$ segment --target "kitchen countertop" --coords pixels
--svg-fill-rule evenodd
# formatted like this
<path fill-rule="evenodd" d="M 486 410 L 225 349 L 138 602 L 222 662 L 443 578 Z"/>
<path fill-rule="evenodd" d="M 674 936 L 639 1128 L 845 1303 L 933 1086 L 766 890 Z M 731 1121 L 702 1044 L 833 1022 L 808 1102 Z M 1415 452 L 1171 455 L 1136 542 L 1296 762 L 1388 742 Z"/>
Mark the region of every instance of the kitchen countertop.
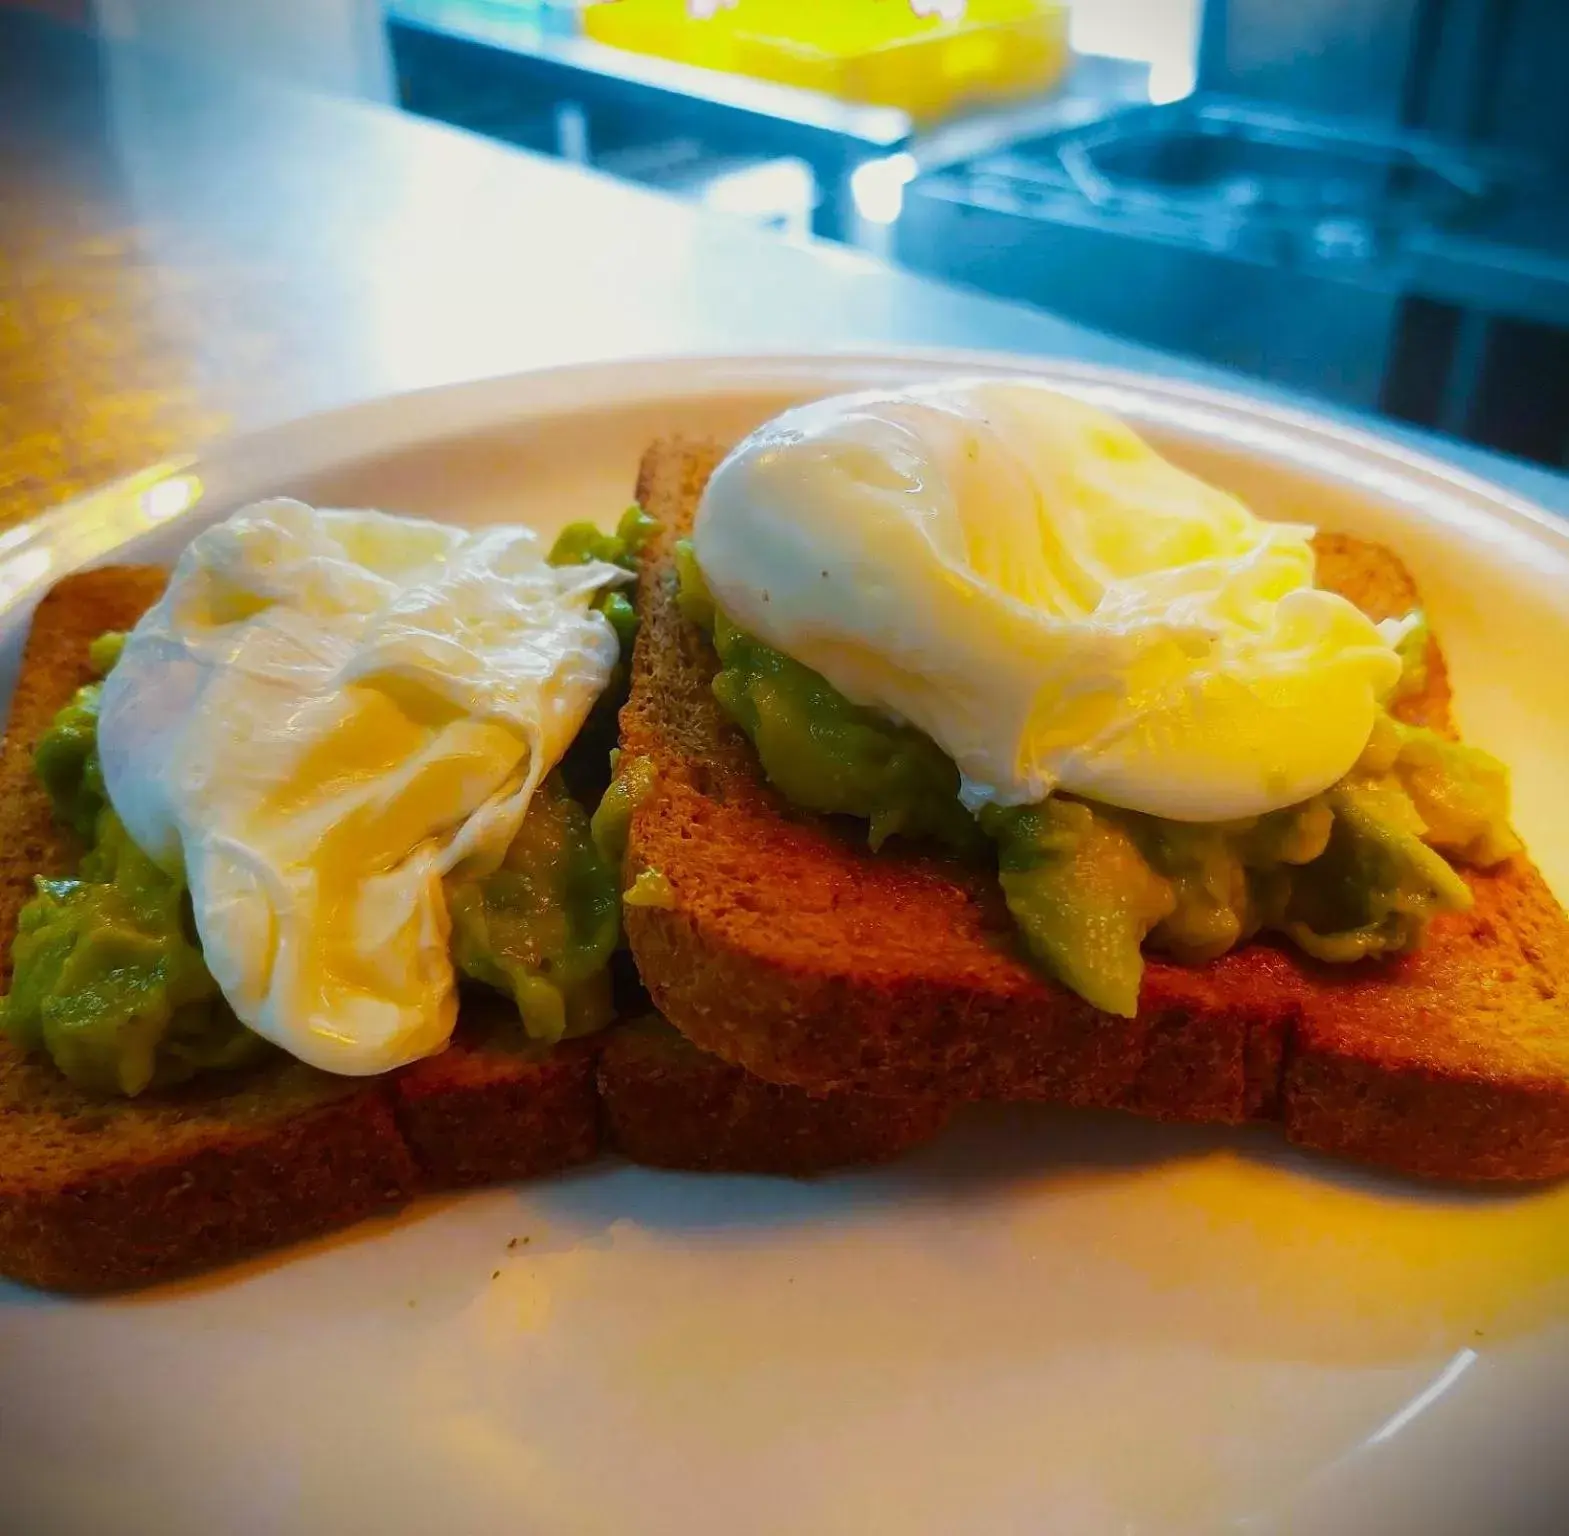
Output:
<path fill-rule="evenodd" d="M 0 14 L 0 525 L 14 523 L 92 486 L 213 438 L 369 396 L 553 364 L 658 353 L 949 346 L 1061 356 L 1206 380 L 1281 399 L 1279 393 L 1012 305 L 902 274 L 841 246 L 783 240 L 717 214 L 376 106 L 317 97 L 257 78 L 225 76 L 9 13 Z M 1383 429 L 1569 512 L 1569 479 L 1413 431 Z"/>

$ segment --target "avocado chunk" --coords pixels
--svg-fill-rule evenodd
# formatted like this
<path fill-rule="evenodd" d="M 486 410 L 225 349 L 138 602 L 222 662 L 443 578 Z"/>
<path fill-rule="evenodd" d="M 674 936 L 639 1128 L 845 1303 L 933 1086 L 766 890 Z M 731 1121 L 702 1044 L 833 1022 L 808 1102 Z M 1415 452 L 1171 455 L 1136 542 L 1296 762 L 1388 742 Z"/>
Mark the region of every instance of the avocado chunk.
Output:
<path fill-rule="evenodd" d="M 455 964 L 466 977 L 510 995 L 517 1004 L 527 1035 L 547 1044 L 596 1031 L 610 1022 L 612 1005 L 608 964 L 620 939 L 618 873 L 595 846 L 587 814 L 567 793 L 558 775 L 550 775 L 536 793 L 517 836 L 499 868 L 485 877 L 449 882 L 447 894 L 452 924 L 452 951 Z"/>
<path fill-rule="evenodd" d="M 136 1096 L 150 1087 L 168 1087 L 206 1071 L 242 1066 L 263 1056 L 272 1048 L 241 1024 L 226 1005 L 200 954 L 184 881 L 160 870 L 133 843 L 111 807 L 99 812 L 93 844 L 74 879 L 37 879 L 37 894 L 21 909 L 13 951 L 13 988 L 0 1006 L 0 1024 L 21 1048 L 45 1051 L 69 1080 L 90 1093 Z"/>
<path fill-rule="evenodd" d="M 618 739 L 618 716 L 628 694 L 629 665 L 639 626 L 635 606 L 624 589 L 603 589 L 594 598 L 593 607 L 605 616 L 616 636 L 619 650 L 617 665 L 560 767 L 570 791 L 584 805 L 598 803 L 610 780 L 605 767 Z M 558 535 L 546 559 L 554 566 L 571 566 L 599 560 L 636 575 L 640 553 L 659 524 L 635 503 L 626 509 L 613 532 L 604 534 L 593 522 L 573 522 Z"/>
<path fill-rule="evenodd" d="M 1216 824 L 1181 823 L 1129 813 L 1106 813 L 1121 820 L 1153 869 L 1171 882 L 1176 905 L 1150 934 L 1150 947 L 1187 964 L 1205 964 L 1255 936 L 1268 922 L 1270 907 L 1265 895 L 1280 879 L 1289 882 L 1289 867 L 1308 865 L 1323 855 L 1331 835 L 1334 815 L 1328 803 L 1321 798 L 1255 818 Z"/>
<path fill-rule="evenodd" d="M 83 838 L 92 840 L 98 816 L 108 802 L 95 743 L 102 690 L 101 683 L 93 682 L 79 689 L 40 739 L 34 754 L 34 770 L 48 793 L 55 818 Z"/>
<path fill-rule="evenodd" d="M 1521 851 L 1521 843 L 1509 824 L 1509 783 L 1507 769 L 1487 752 L 1438 736 L 1433 730 L 1399 725 L 1400 746 L 1394 772 L 1424 825 L 1423 841 L 1457 862 L 1488 869 Z"/>
<path fill-rule="evenodd" d="M 611 753 L 612 779 L 591 819 L 591 836 L 600 856 L 615 870 L 619 870 L 624 860 L 633 816 L 641 803 L 654 788 L 656 773 L 652 760 L 644 756 L 627 757 L 617 749 Z"/>
<path fill-rule="evenodd" d="M 720 704 L 753 742 L 766 778 L 793 804 L 815 812 L 853 816 L 869 822 L 869 844 L 876 850 L 891 836 L 932 840 L 964 854 L 980 852 L 985 845 L 974 817 L 959 803 L 959 773 L 952 761 L 924 734 L 850 702 L 819 674 L 746 634 L 710 603 L 694 559 L 680 559 L 683 611 L 712 617 L 710 633 L 721 665 L 711 686 Z"/>
<path fill-rule="evenodd" d="M 1144 965 L 1141 946 L 1148 932 L 1173 913 L 1177 899 L 1171 883 L 1154 872 L 1127 831 L 1083 802 L 1055 797 L 1034 806 L 1015 809 L 986 808 L 981 814 L 981 826 L 997 843 L 1001 889 L 1029 953 L 1042 967 L 1095 1007 L 1127 1018 L 1135 1015 Z"/>
<path fill-rule="evenodd" d="M 625 510 L 612 533 L 603 533 L 594 522 L 582 521 L 570 524 L 558 535 L 547 557 L 550 564 L 560 566 L 578 565 L 596 561 L 616 565 L 635 574 L 640 553 L 658 526 L 658 522 L 635 503 Z"/>
<path fill-rule="evenodd" d="M 1289 936 L 1307 955 L 1334 964 L 1407 951 L 1418 944 L 1428 922 L 1440 912 L 1467 910 L 1473 902 L 1469 888 L 1442 855 L 1422 841 L 1423 824 L 1407 796 L 1396 786 L 1344 783 L 1328 793 L 1334 824 L 1324 855 L 1296 872 L 1288 887 L 1278 890 L 1268 925 Z"/>
<path fill-rule="evenodd" d="M 596 561 L 617 566 L 635 575 L 640 552 L 659 524 L 634 503 L 623 513 L 613 533 L 604 533 L 594 523 L 585 521 L 570 524 L 559 534 L 546 558 L 554 566 L 574 566 Z M 634 605 L 622 590 L 610 589 L 597 594 L 594 606 L 605 615 L 617 635 L 623 664 L 629 656 L 637 631 L 637 618 Z"/>
<path fill-rule="evenodd" d="M 36 880 L 36 895 L 19 911 L 10 994 L 0 1002 L 0 1027 L 23 1049 L 45 1051 L 69 1080 L 90 1093 L 132 1095 L 184 1081 L 200 1073 L 245 1065 L 266 1055 L 272 1047 L 242 1025 L 227 1006 L 200 953 L 184 880 L 157 868 L 132 841 L 107 800 L 95 738 L 103 685 L 95 682 L 83 687 L 56 716 L 36 747 L 34 765 L 58 819 L 81 836 L 87 847 L 74 878 Z M 103 676 L 117 663 L 125 636 L 110 631 L 91 643 L 88 661 Z"/>

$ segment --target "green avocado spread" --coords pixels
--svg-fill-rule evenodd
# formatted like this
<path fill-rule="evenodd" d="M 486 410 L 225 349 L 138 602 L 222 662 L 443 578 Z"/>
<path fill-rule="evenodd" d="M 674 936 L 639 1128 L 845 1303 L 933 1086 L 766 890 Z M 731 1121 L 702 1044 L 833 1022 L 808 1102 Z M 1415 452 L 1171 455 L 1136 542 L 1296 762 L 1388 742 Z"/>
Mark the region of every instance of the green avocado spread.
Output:
<path fill-rule="evenodd" d="M 135 1095 L 152 1086 L 170 1086 L 203 1071 L 245 1064 L 266 1053 L 267 1045 L 234 1018 L 201 957 L 185 883 L 155 866 L 131 841 L 105 796 L 96 743 L 101 683 L 85 685 L 57 716 L 36 747 L 35 766 L 58 819 L 78 833 L 86 847 L 74 877 L 36 880 L 36 895 L 21 908 L 12 953 L 12 989 L 0 1005 L 0 1025 L 24 1049 L 46 1052 L 69 1080 L 90 1092 Z M 90 662 L 102 674 L 117 661 L 123 636 L 105 634 L 91 646 Z"/>
<path fill-rule="evenodd" d="M 1411 950 L 1436 914 L 1469 908 L 1471 892 L 1452 865 L 1492 867 L 1521 846 L 1508 826 L 1508 772 L 1490 755 L 1382 714 L 1352 773 L 1320 797 L 1267 815 L 1221 824 L 1178 823 L 1060 795 L 1020 808 L 988 807 L 975 818 L 958 802 L 958 769 L 928 737 L 844 698 L 821 676 L 741 631 L 714 605 L 688 543 L 676 557 L 679 610 L 711 636 L 719 661 L 712 692 L 755 746 L 764 773 L 786 798 L 804 808 L 864 819 L 874 850 L 893 834 L 937 842 L 963 855 L 992 849 L 1006 903 L 1032 960 L 1099 1009 L 1128 1017 L 1136 1011 L 1146 948 L 1188 963 L 1208 962 L 1261 933 L 1282 935 L 1316 960 L 1335 964 Z M 1419 691 L 1425 682 L 1426 629 L 1417 624 L 1401 649 L 1404 670 L 1395 698 Z"/>
<path fill-rule="evenodd" d="M 592 818 L 591 831 L 594 842 L 604 860 L 617 869 L 621 868 L 626 852 L 632 818 L 638 806 L 651 790 L 654 782 L 654 766 L 651 760 L 643 756 L 628 757 L 616 749 L 611 752 L 612 780 Z"/>
<path fill-rule="evenodd" d="M 612 533 L 604 533 L 594 523 L 585 521 L 568 525 L 557 537 L 547 557 L 552 566 L 574 566 L 596 561 L 617 566 L 636 575 L 639 554 L 658 523 L 635 503 L 626 509 Z M 595 605 L 609 620 L 620 642 L 623 665 L 630 656 L 637 628 L 635 607 L 623 590 L 611 589 L 598 594 Z"/>
<path fill-rule="evenodd" d="M 465 976 L 513 996 L 529 1037 L 547 1043 L 597 1031 L 611 1021 L 612 1007 L 609 962 L 620 936 L 617 870 L 602 857 L 590 834 L 589 816 L 565 789 L 558 775 L 543 782 L 500 868 L 481 879 L 448 883 L 454 963 Z"/>
<path fill-rule="evenodd" d="M 597 804 L 609 785 L 608 765 L 619 735 L 619 714 L 628 692 L 630 660 L 637 633 L 637 613 L 626 589 L 608 589 L 598 594 L 594 605 L 609 621 L 619 641 L 619 662 L 561 766 L 569 791 L 584 805 Z M 553 565 L 570 566 L 596 560 L 615 565 L 636 576 L 640 554 L 657 522 L 635 504 L 627 508 L 612 533 L 604 533 L 590 521 L 571 524 L 559 534 L 547 558 Z"/>
<path fill-rule="evenodd" d="M 201 1072 L 244 1065 L 274 1049 L 235 1018 L 205 965 L 184 880 L 160 870 L 134 845 L 106 797 L 96 740 L 101 684 L 91 683 L 60 711 L 37 745 L 34 765 L 59 821 L 79 834 L 86 847 L 72 878 L 37 878 L 36 892 L 19 913 L 10 994 L 0 1001 L 0 1026 L 21 1048 L 47 1053 L 68 1080 L 93 1093 L 132 1095 L 183 1081 Z M 611 1020 L 610 958 L 619 941 L 618 865 L 603 857 L 591 834 L 589 818 L 556 773 L 543 782 L 502 865 L 487 876 L 448 883 L 452 957 L 461 976 L 512 996 L 529 1038 L 548 1043 L 600 1029 Z M 122 637 L 107 635 L 93 643 L 90 660 L 102 674 L 117 661 Z"/>
<path fill-rule="evenodd" d="M 199 952 L 185 883 L 159 870 L 131 841 L 113 810 L 100 811 L 91 844 L 74 878 L 36 880 L 36 894 L 21 910 L 14 942 L 12 987 L 1 1014 L 6 1031 L 22 1048 L 45 1051 L 69 1080 L 92 1093 L 136 1095 L 148 1087 L 169 1086 L 205 1070 L 243 1065 L 267 1053 L 267 1044 L 240 1024 L 225 1003 Z"/>

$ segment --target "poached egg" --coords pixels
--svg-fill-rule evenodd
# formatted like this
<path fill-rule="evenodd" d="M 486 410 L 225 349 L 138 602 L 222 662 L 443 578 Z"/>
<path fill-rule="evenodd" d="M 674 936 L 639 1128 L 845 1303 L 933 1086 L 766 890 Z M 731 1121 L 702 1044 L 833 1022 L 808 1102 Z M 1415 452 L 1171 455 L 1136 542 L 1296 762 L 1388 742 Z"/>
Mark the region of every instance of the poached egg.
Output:
<path fill-rule="evenodd" d="M 569 747 L 619 659 L 615 632 L 591 604 L 599 590 L 631 579 L 613 565 L 549 566 L 536 533 L 516 526 L 469 530 L 367 511 L 321 511 L 284 499 L 255 505 L 199 535 L 184 551 L 163 597 L 132 630 L 103 690 L 98 735 L 108 797 L 133 840 L 158 864 L 185 873 L 205 959 L 241 1022 L 311 1065 L 350 1076 L 379 1073 L 441 1050 L 452 1033 L 457 1007 L 443 879 L 451 872 L 484 874 L 501 862 L 541 781 Z"/>
<path fill-rule="evenodd" d="M 966 806 L 1034 804 L 1056 789 L 1172 820 L 1206 822 L 1253 816 L 1307 799 L 1344 777 L 1365 747 L 1380 703 L 1400 677 L 1400 624 L 1375 625 L 1346 599 L 1315 588 L 1311 528 L 1263 522 L 1235 498 L 1169 463 L 1115 416 L 1033 382 L 979 379 L 825 399 L 784 413 L 744 440 L 714 472 L 695 519 L 694 556 L 718 605 L 741 628 L 820 673 L 849 699 L 925 731 L 957 764 Z"/>

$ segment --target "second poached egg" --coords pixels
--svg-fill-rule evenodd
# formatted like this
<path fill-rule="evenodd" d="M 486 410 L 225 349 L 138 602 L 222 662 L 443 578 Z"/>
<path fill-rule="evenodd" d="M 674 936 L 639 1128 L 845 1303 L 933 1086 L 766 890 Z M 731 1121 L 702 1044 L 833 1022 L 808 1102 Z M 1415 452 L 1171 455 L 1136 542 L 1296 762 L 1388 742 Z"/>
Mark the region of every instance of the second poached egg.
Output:
<path fill-rule="evenodd" d="M 850 699 L 920 728 L 956 761 L 967 806 L 1032 804 L 1057 789 L 1174 820 L 1209 822 L 1248 817 L 1305 800 L 1342 778 L 1366 746 L 1379 703 L 1400 677 L 1399 624 L 1376 626 L 1346 599 L 1315 588 L 1311 529 L 1262 521 L 1235 498 L 1171 464 L 1114 416 L 1034 382 L 978 379 L 827 399 L 786 412 L 743 441 L 714 472 L 695 520 L 694 554 L 717 603 L 737 625 L 819 673 Z"/>

